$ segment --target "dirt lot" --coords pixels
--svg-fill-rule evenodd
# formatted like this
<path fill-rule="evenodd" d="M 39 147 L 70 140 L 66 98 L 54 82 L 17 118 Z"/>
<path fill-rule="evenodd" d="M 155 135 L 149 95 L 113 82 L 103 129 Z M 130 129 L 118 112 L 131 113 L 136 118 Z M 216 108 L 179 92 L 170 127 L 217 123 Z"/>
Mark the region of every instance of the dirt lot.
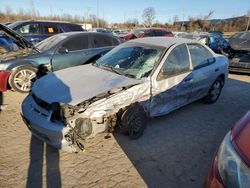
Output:
<path fill-rule="evenodd" d="M 20 115 L 20 104 L 25 95 L 12 92 L 8 92 L 4 94 L 3 103 L 8 104 L 7 108 L 0 113 L 0 187 L 96 187 L 195 187 L 201 187 L 208 172 L 209 166 L 215 152 L 221 141 L 226 133 L 237 120 L 250 109 L 250 76 L 236 75 L 231 74 L 219 100 L 214 105 L 207 105 L 200 102 L 196 102 L 180 109 L 165 116 L 151 120 L 147 129 L 143 137 L 138 140 L 134 141 L 123 135 L 117 134 L 108 139 L 104 139 L 104 135 L 100 135 L 91 140 L 87 144 L 87 149 L 84 153 L 76 154 L 71 154 L 59 151 L 43 143 L 32 136 L 22 121 Z"/>

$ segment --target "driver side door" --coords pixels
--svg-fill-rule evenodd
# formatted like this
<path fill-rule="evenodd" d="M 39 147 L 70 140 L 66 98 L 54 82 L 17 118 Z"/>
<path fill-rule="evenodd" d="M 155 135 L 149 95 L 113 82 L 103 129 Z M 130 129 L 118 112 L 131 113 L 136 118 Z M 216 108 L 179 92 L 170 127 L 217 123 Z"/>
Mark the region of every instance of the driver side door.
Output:
<path fill-rule="evenodd" d="M 188 103 L 192 90 L 192 77 L 190 61 L 190 57 L 187 48 L 186 44 L 182 44 L 173 48 L 166 56 L 168 56 L 163 59 L 164 63 L 160 65 L 160 70 L 155 72 L 151 80 L 152 94 L 150 108 L 150 116 L 153 117 L 166 114 L 171 111 L 180 107 Z"/>
<path fill-rule="evenodd" d="M 89 51 L 89 39 L 88 35 L 77 35 L 73 37 L 72 37 L 65 41 L 58 47 L 53 56 L 51 60 L 51 64 L 54 72 L 55 71 L 62 69 L 79 65 L 81 65 L 90 58 L 91 54 Z"/>

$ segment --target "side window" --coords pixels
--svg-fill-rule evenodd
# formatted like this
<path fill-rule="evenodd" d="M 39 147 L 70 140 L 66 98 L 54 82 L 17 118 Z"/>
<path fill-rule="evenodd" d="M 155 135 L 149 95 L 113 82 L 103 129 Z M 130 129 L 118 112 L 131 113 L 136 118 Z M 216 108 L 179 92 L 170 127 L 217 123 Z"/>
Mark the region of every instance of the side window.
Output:
<path fill-rule="evenodd" d="M 162 80 L 175 75 L 183 73 L 190 70 L 189 54 L 188 53 L 187 48 L 185 44 L 183 44 L 176 47 L 171 51 L 163 65 L 157 77 L 157 80 Z"/>
<path fill-rule="evenodd" d="M 16 32 L 24 36 L 27 35 L 34 35 L 39 34 L 39 24 L 35 23 L 37 24 L 28 24 L 22 25 L 14 29 Z"/>
<path fill-rule="evenodd" d="M 62 46 L 63 47 L 67 49 L 69 50 L 67 51 L 73 51 L 87 49 L 88 47 L 88 37 L 89 36 L 85 35 L 80 36 L 78 35 L 76 36 L 72 38 L 71 38 L 63 43 Z"/>
<path fill-rule="evenodd" d="M 95 35 L 92 35 L 93 38 L 92 38 L 94 46 L 94 48 L 98 48 L 103 47 L 117 45 L 115 44 L 114 43 L 113 38 L 108 36 L 98 35 L 99 34 Z"/>
<path fill-rule="evenodd" d="M 46 23 L 42 24 L 42 30 L 43 32 L 41 33 L 48 35 L 50 35 L 57 34 L 62 32 L 60 28 L 55 24 L 51 24 Z"/>
<path fill-rule="evenodd" d="M 155 30 L 155 35 L 153 36 L 163 36 L 164 35 L 162 31 L 160 30 Z"/>
<path fill-rule="evenodd" d="M 208 59 L 213 57 L 213 56 L 206 48 L 199 44 L 188 44 L 188 48 L 190 53 L 192 62 L 194 69 L 208 65 Z"/>

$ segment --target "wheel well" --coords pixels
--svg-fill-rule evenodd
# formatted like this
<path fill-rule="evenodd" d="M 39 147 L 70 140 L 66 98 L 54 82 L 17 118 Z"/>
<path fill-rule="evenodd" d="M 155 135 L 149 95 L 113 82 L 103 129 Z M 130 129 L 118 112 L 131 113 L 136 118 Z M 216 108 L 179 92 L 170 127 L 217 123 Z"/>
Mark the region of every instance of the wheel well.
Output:
<path fill-rule="evenodd" d="M 226 75 L 222 74 L 218 77 L 222 80 L 223 84 L 224 87 L 225 80 L 225 76 Z"/>

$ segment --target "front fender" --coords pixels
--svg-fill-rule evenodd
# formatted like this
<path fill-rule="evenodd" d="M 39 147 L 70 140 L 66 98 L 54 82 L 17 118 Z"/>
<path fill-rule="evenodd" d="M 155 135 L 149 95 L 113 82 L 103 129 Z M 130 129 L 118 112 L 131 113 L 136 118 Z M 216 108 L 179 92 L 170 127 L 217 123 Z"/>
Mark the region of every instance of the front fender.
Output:
<path fill-rule="evenodd" d="M 8 79 L 11 73 L 10 71 L 0 71 L 0 92 L 3 92 L 7 90 L 8 83 L 7 85 L 8 82 Z"/>

